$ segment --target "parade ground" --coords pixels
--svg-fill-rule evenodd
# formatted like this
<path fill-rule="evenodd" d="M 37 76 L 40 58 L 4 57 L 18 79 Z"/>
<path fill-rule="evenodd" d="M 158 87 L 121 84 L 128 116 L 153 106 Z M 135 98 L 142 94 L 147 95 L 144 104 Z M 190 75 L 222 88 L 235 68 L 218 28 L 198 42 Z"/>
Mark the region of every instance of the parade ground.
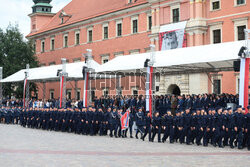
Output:
<path fill-rule="evenodd" d="M 46 167 L 62 167 L 66 166 L 75 167 L 87 166 L 94 167 L 108 167 L 112 166 L 116 167 L 125 166 L 134 166 L 138 167 L 155 166 L 164 167 L 162 166 L 185 167 L 207 166 L 212 167 L 247 167 L 250 163 L 250 152 L 245 149 L 243 150 L 225 148 L 221 149 L 217 147 L 215 148 L 212 146 L 206 147 L 193 145 L 177 144 L 151 142 L 128 138 L 120 139 L 112 138 L 105 136 L 90 136 L 78 135 L 70 133 L 66 133 L 25 128 L 18 125 L 8 125 L 0 124 L 0 166 L 3 167 L 41 167 L 39 166 Z"/>

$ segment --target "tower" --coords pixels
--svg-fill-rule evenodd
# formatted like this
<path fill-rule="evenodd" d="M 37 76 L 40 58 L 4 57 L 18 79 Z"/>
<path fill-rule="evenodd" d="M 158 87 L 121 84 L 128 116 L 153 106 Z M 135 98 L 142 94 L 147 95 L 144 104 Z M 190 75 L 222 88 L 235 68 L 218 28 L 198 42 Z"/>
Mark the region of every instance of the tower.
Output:
<path fill-rule="evenodd" d="M 50 5 L 50 2 L 53 0 L 33 0 L 34 4 L 35 3 L 32 7 L 33 13 L 39 13 L 37 12 L 42 13 L 51 13 L 52 9 L 52 5 Z"/>
<path fill-rule="evenodd" d="M 51 4 L 49 3 L 53 0 L 33 0 L 34 4 L 32 7 L 32 13 L 28 15 L 31 19 L 31 33 L 38 31 L 41 27 L 45 25 L 45 24 L 56 14 L 52 13 L 52 8 L 53 8 Z"/>

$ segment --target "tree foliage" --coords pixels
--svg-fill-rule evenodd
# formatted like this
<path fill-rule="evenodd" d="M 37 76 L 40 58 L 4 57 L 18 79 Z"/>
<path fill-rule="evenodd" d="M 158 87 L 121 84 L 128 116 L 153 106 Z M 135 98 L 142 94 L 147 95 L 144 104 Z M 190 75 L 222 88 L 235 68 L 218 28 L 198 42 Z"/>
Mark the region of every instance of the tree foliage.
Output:
<path fill-rule="evenodd" d="M 34 54 L 34 49 L 31 43 L 32 42 L 26 41 L 24 40 L 23 36 L 20 32 L 17 25 L 15 26 L 9 25 L 7 29 L 5 31 L 0 28 L 0 66 L 3 67 L 3 78 L 7 77 L 22 69 L 26 69 L 26 64 L 30 64 L 30 68 L 36 67 L 38 66 L 38 62 Z M 19 98 L 23 96 L 23 83 L 5 83 L 7 84 L 3 84 L 3 93 L 5 97 L 9 97 L 13 95 Z M 33 83 L 31 86 L 32 91 L 35 91 L 36 87 Z"/>

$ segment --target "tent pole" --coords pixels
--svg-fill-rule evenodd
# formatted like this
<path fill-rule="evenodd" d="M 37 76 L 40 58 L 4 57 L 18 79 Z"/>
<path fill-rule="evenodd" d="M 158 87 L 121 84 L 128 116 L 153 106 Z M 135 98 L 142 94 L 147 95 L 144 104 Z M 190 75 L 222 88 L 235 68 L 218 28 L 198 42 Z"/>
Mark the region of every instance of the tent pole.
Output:
<path fill-rule="evenodd" d="M 64 58 L 60 59 L 62 60 L 62 72 L 60 74 L 60 108 L 65 108 L 66 104 L 66 79 L 68 75 L 66 71 L 66 59 Z"/>
<path fill-rule="evenodd" d="M 26 64 L 26 68 L 25 75 L 24 83 L 23 98 L 23 108 L 27 108 L 28 107 L 29 99 L 29 83 L 28 79 L 29 75 L 29 64 Z"/>
<path fill-rule="evenodd" d="M 75 100 L 79 100 L 77 98 L 77 88 L 78 82 L 79 81 L 75 80 L 75 87 L 74 85 L 75 89 Z"/>
<path fill-rule="evenodd" d="M 240 105 L 246 109 L 246 113 L 248 112 L 247 107 L 249 104 L 249 72 L 250 54 L 250 30 L 244 30 L 245 34 L 245 37 L 246 41 L 245 46 L 246 49 L 243 55 L 238 55 L 241 57 L 240 72 L 240 81 L 239 98 L 239 105 Z"/>
<path fill-rule="evenodd" d="M 150 55 L 150 61 L 148 63 L 147 68 L 146 85 L 146 111 L 149 112 L 151 117 L 152 117 L 153 109 L 153 89 L 152 91 L 153 85 L 153 75 L 155 58 L 155 45 L 150 45 L 151 52 Z"/>
<path fill-rule="evenodd" d="M 91 102 L 91 90 L 90 73 L 90 62 L 92 59 L 92 50 L 90 49 L 86 49 L 87 53 L 83 55 L 85 56 L 85 62 L 87 67 L 82 67 L 84 68 L 83 73 L 84 82 L 83 97 L 83 107 L 87 107 Z"/>
<path fill-rule="evenodd" d="M 0 82 L 0 108 L 2 105 L 3 98 L 2 87 L 2 83 Z M 3 67 L 0 67 L 0 81 L 2 80 L 3 76 Z"/>
<path fill-rule="evenodd" d="M 43 99 L 45 102 L 46 94 L 46 82 L 43 82 Z"/>

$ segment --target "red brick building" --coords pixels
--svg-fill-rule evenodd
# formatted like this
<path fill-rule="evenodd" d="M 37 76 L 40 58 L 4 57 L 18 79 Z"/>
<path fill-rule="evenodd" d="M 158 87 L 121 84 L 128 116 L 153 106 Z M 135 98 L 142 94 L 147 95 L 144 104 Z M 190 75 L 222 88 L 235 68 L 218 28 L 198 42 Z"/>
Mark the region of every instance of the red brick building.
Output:
<path fill-rule="evenodd" d="M 82 55 L 88 49 L 93 49 L 93 59 L 102 64 L 117 56 L 149 52 L 149 44 L 155 44 L 157 50 L 161 50 L 159 35 L 161 27 L 174 24 L 180 22 L 187 21 L 185 29 L 185 40 L 187 47 L 208 44 L 226 42 L 244 39 L 243 30 L 249 27 L 250 3 L 245 0 L 100 0 L 73 0 L 61 10 L 55 14 L 51 12 L 52 7 L 50 4 L 51 0 L 34 0 L 33 12 L 29 15 L 31 19 L 31 32 L 26 38 L 33 41 L 36 49 L 36 55 L 42 66 L 46 66 L 56 64 L 61 64 L 61 58 L 66 58 L 69 63 L 85 60 Z M 160 76 L 156 85 L 158 94 L 172 93 L 178 87 L 181 93 L 238 93 L 238 74 L 233 72 L 222 72 L 224 73 L 208 74 L 201 73 L 165 76 Z M 69 96 L 74 97 L 81 98 L 83 81 L 76 82 L 72 81 L 67 83 L 67 92 Z M 59 97 L 59 88 L 58 83 L 46 83 L 46 98 Z M 129 90 L 124 90 L 122 94 L 144 93 L 144 90 L 138 90 L 138 85 L 132 83 Z M 116 90 L 103 89 L 103 92 L 96 92 L 96 96 L 109 90 L 109 94 L 115 94 Z M 39 89 L 38 96 L 42 98 L 42 89 Z"/>

